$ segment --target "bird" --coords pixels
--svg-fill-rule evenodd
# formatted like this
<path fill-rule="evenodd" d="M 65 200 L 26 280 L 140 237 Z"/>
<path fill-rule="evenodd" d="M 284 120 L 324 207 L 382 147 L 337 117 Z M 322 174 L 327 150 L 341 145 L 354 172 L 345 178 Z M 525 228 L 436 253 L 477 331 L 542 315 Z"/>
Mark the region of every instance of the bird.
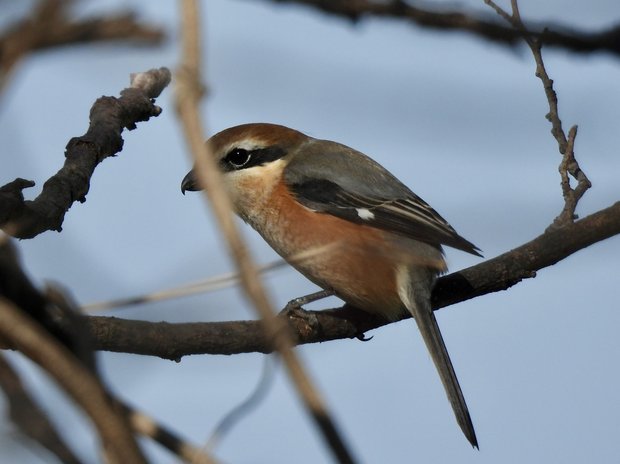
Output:
<path fill-rule="evenodd" d="M 427 203 L 382 166 L 366 155 L 345 145 L 333 141 L 314 138 L 294 129 L 272 123 L 249 123 L 228 128 L 212 136 L 206 143 L 221 173 L 235 213 L 258 232 L 276 252 L 313 283 L 358 309 L 390 321 L 402 319 L 408 312 L 414 318 L 437 371 L 462 432 L 474 448 L 478 448 L 478 442 L 468 408 L 431 305 L 431 292 L 437 277 L 447 271 L 442 245 L 448 246 L 481 257 L 479 248 L 461 236 Z M 181 192 L 202 190 L 194 167 L 182 180 Z M 308 251 L 304 260 L 294 258 Z M 326 248 L 326 252 L 311 253 Z"/>

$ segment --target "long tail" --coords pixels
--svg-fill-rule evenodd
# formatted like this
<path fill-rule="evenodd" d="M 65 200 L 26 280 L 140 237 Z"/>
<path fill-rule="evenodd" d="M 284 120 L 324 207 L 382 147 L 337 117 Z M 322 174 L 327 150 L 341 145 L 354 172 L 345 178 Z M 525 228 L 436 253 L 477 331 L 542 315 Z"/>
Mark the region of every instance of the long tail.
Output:
<path fill-rule="evenodd" d="M 478 448 L 478 444 L 475 432 L 465 399 L 460 386 L 441 333 L 430 304 L 430 298 L 433 276 L 424 272 L 416 272 L 416 270 L 408 270 L 408 272 L 399 273 L 399 296 L 416 321 L 421 334 L 437 370 L 459 425 L 464 434 L 473 447 Z"/>

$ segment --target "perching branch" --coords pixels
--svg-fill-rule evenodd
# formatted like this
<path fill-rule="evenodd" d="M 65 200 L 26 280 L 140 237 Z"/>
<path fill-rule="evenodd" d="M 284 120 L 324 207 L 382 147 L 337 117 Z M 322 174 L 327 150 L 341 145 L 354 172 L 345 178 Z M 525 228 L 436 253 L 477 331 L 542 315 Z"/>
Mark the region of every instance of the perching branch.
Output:
<path fill-rule="evenodd" d="M 412 2 L 401 0 L 378 1 L 372 0 L 271 0 L 277 3 L 301 4 L 333 15 L 340 16 L 355 22 L 367 17 L 387 18 L 407 21 L 418 26 L 438 30 L 452 30 L 465 31 L 494 42 L 511 46 L 517 44 L 522 38 L 521 32 L 511 27 L 502 25 L 487 15 L 461 12 L 444 9 L 428 9 L 417 6 Z M 576 30 L 559 24 L 541 24 L 527 21 L 527 29 L 546 46 L 562 48 L 575 52 L 586 53 L 605 51 L 620 56 L 620 23 L 600 32 L 588 32 Z"/>
<path fill-rule="evenodd" d="M 532 241 L 500 256 L 470 268 L 439 279 L 433 293 L 433 305 L 436 309 L 489 293 L 507 289 L 524 279 L 534 277 L 538 270 L 554 264 L 581 249 L 620 233 L 620 202 L 576 222 L 563 220 Z M 89 320 L 98 349 L 152 355 L 176 360 L 187 354 L 230 354 L 255 351 L 270 352 L 272 348 L 260 324 L 251 321 L 208 323 L 168 324 L 94 317 Z M 297 311 L 285 314 L 299 344 L 320 342 L 336 339 L 357 337 L 367 331 L 388 323 L 345 306 L 345 309 L 314 312 Z M 573 150 L 576 127 L 570 130 L 568 140 L 564 134 L 557 110 L 557 100 L 551 81 L 544 68 L 539 46 L 532 49 L 537 63 L 537 73 L 543 82 L 550 108 L 549 119 L 552 123 L 552 132 L 564 156 L 561 167 L 565 166 L 563 177 L 563 190 L 570 189 L 567 172 L 587 181 L 574 159 Z M 516 27 L 521 29 L 526 41 L 535 45 L 536 41 L 524 30 L 516 7 L 511 15 L 503 14 Z M 571 197 L 578 200 L 588 184 L 580 182 L 576 189 L 580 195 Z M 565 206 L 574 210 L 575 203 L 567 202 Z"/>
<path fill-rule="evenodd" d="M 144 121 L 160 114 L 162 110 L 152 102 L 170 82 L 170 72 L 165 67 L 131 75 L 131 87 L 122 90 L 120 98 L 112 97 L 100 97 L 91 108 L 89 130 L 82 136 L 71 139 L 66 148 L 64 166 L 44 184 L 41 194 L 34 201 L 24 200 L 22 189 L 35 185 L 31 180 L 17 179 L 0 188 L 0 228 L 10 235 L 19 238 L 31 238 L 47 230 L 60 231 L 66 213 L 75 201 L 84 202 L 90 186 L 90 179 L 97 165 L 106 158 L 114 155 L 122 149 L 123 141 L 121 134 L 124 129 L 134 130 L 137 122 Z"/>
<path fill-rule="evenodd" d="M 539 270 L 550 266 L 595 243 L 620 234 L 620 201 L 613 205 L 578 221 L 545 232 L 533 240 L 504 254 L 469 268 L 450 274 L 439 279 L 433 293 L 433 306 L 435 310 L 490 293 L 505 290 L 525 279 L 533 278 Z M 110 351 L 149 355 L 176 360 L 191 354 L 233 354 L 249 352 L 272 352 L 272 343 L 265 336 L 261 323 L 256 321 L 217 322 L 213 323 L 176 323 L 136 321 L 109 317 L 87 317 L 94 344 L 97 349 Z M 279 316 L 287 320 L 297 344 L 313 343 L 357 337 L 370 330 L 386 325 L 388 322 L 346 306 L 344 308 L 320 311 L 296 311 Z"/>

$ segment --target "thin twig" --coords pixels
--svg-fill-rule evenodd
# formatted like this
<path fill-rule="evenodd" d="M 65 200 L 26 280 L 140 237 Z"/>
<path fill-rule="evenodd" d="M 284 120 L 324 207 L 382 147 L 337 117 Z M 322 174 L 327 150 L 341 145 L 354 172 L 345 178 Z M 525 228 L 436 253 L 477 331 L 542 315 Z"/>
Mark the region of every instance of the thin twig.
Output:
<path fill-rule="evenodd" d="M 208 440 L 205 448 L 209 450 L 213 450 L 227 433 L 231 430 L 234 425 L 256 408 L 266 395 L 274 379 L 274 359 L 269 356 L 264 356 L 262 369 L 259 381 L 254 389 L 249 396 L 227 413 L 218 423 Z"/>
<path fill-rule="evenodd" d="M 240 276 L 239 272 L 233 272 L 176 287 L 147 294 L 88 304 L 81 307 L 83 312 L 93 312 L 128 307 L 167 300 L 201 293 L 205 293 L 216 290 L 228 287 L 239 283 Z M 338 246 L 338 242 L 333 242 L 325 246 L 314 247 L 296 254 L 290 257 L 286 261 L 279 259 L 258 267 L 256 271 L 261 274 L 283 267 L 287 266 L 292 263 L 297 263 L 314 257 L 319 254 L 328 253 Z"/>
<path fill-rule="evenodd" d="M 93 374 L 64 347 L 53 338 L 40 326 L 24 314 L 7 299 L 0 297 L 0 336 L 48 372 L 90 417 L 97 428 L 113 463 L 146 463 L 122 414 L 115 410 L 105 391 Z"/>
<path fill-rule="evenodd" d="M 541 80 L 549 106 L 549 112 L 546 117 L 552 126 L 551 133 L 557 142 L 559 151 L 562 157 L 559 167 L 564 204 L 562 212 L 557 216 L 549 227 L 554 228 L 561 227 L 574 221 L 577 217 L 575 213 L 579 200 L 592 185 L 585 173 L 581 169 L 574 153 L 575 138 L 577 134 L 577 125 L 571 126 L 568 139 L 565 133 L 559 115 L 557 95 L 553 86 L 553 81 L 548 75 L 542 56 L 542 40 L 527 29 L 521 19 L 517 0 L 511 0 L 512 14 L 507 13 L 492 0 L 483 1 L 492 8 L 504 19 L 523 34 L 524 39 L 531 51 L 536 64 L 536 70 L 535 75 Z M 577 181 L 577 186 L 573 189 L 570 184 L 569 175 Z"/>
<path fill-rule="evenodd" d="M 523 24 L 520 13 L 518 5 L 518 0 L 511 0 L 512 15 L 515 20 L 518 24 Z"/>
<path fill-rule="evenodd" d="M 292 348 L 293 344 L 287 327 L 282 320 L 276 317 L 249 252 L 237 230 L 232 214 L 232 207 L 214 159 L 208 151 L 202 131 L 203 125 L 198 111 L 202 88 L 200 84 L 200 33 L 198 4 L 195 0 L 181 0 L 183 41 L 183 61 L 177 76 L 177 108 L 194 160 L 199 181 L 204 187 L 218 222 L 240 274 L 242 287 L 261 318 L 268 340 L 272 340 L 272 346 L 281 356 L 288 373 L 305 405 L 337 460 L 342 463 L 353 463 L 354 461 L 325 404 Z"/>
<path fill-rule="evenodd" d="M 516 27 L 515 21 L 513 17 L 491 0 L 484 0 L 484 3 L 491 7 L 497 14 L 514 27 Z"/>
<path fill-rule="evenodd" d="M 142 412 L 122 404 L 127 413 L 129 422 L 134 431 L 152 439 L 176 455 L 184 461 L 190 464 L 215 464 L 216 460 L 209 455 L 207 451 L 196 446 L 178 437 L 175 433 L 158 423 L 151 417 Z"/>
<path fill-rule="evenodd" d="M 81 307 L 82 311 L 92 313 L 107 310 L 129 307 L 184 297 L 201 293 L 205 293 L 229 287 L 239 283 L 239 272 L 233 272 L 220 275 L 199 281 L 167 289 L 136 296 L 86 304 Z M 277 260 L 260 267 L 256 272 L 262 273 L 288 265 L 284 260 Z"/>

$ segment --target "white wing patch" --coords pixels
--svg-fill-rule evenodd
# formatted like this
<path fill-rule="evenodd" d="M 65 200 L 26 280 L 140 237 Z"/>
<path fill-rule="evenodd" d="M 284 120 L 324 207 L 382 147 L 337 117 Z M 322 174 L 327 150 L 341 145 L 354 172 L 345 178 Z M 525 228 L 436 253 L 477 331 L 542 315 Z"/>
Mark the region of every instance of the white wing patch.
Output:
<path fill-rule="evenodd" d="M 371 220 L 375 218 L 375 214 L 368 209 L 364 208 L 356 208 L 356 211 L 359 217 L 363 220 Z"/>

